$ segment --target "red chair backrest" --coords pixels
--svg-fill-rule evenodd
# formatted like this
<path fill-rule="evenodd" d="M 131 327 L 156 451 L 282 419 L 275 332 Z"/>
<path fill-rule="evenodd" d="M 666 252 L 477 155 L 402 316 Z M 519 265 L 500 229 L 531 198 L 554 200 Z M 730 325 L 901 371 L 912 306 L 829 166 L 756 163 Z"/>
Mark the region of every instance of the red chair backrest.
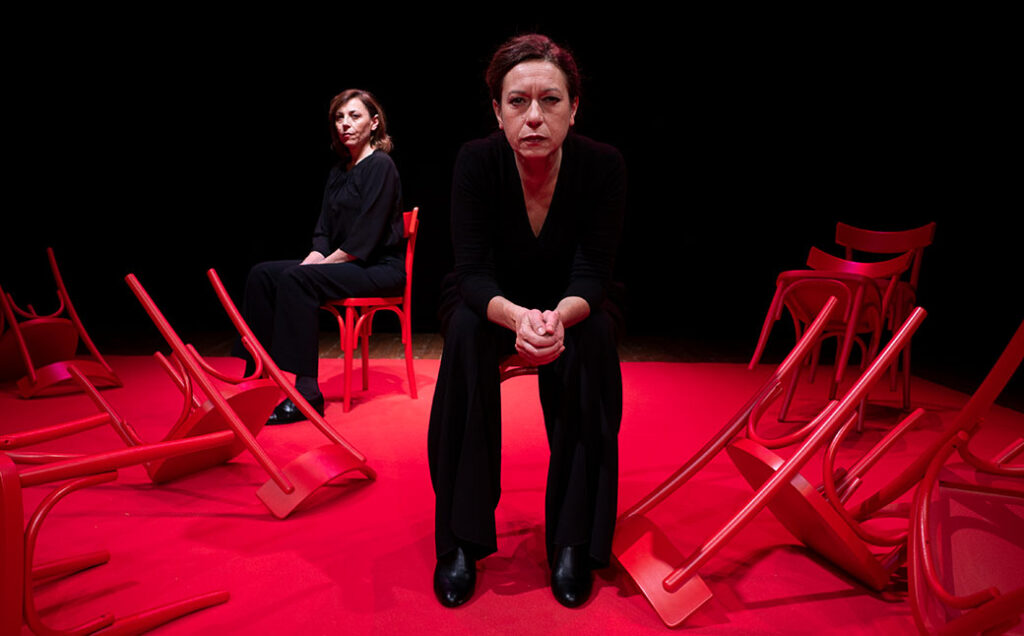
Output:
<path fill-rule="evenodd" d="M 811 269 L 822 271 L 834 271 L 860 275 L 875 279 L 890 278 L 898 276 L 907 270 L 910 265 L 913 255 L 909 253 L 884 261 L 865 263 L 840 258 L 827 253 L 813 246 L 808 255 L 807 264 Z"/>
<path fill-rule="evenodd" d="M 407 308 L 411 301 L 412 276 L 416 239 L 418 232 L 418 207 L 414 207 L 412 211 L 403 213 L 404 229 L 404 235 L 407 240 L 405 261 L 406 279 L 405 290 L 403 296 L 403 302 Z"/>
<path fill-rule="evenodd" d="M 924 248 L 933 242 L 936 224 L 933 222 L 917 228 L 907 230 L 882 232 L 863 229 L 839 222 L 836 228 L 835 242 L 845 248 L 845 258 L 853 259 L 855 251 L 878 254 L 896 254 L 913 252 L 913 262 L 911 266 L 910 284 L 916 288 L 920 270 L 920 264 Z"/>

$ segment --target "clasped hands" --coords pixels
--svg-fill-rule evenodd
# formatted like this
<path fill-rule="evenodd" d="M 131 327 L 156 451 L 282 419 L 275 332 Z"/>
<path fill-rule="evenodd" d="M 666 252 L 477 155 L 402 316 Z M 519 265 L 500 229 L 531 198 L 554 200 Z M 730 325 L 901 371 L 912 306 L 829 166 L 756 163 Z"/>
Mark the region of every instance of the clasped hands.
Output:
<path fill-rule="evenodd" d="M 518 353 L 529 363 L 536 366 L 547 364 L 555 360 L 565 349 L 564 343 L 565 329 L 560 313 L 557 309 L 542 311 L 535 309 L 527 309 L 518 318 L 515 325 L 516 341 L 515 346 Z"/>

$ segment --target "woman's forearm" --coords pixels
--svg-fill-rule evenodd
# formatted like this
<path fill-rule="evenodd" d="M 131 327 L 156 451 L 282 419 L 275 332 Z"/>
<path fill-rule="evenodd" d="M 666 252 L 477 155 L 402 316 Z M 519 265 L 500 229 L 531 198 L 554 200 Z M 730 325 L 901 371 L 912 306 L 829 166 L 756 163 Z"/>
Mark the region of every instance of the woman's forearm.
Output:
<path fill-rule="evenodd" d="M 556 309 L 559 313 L 562 323 L 566 328 L 570 327 L 580 322 L 588 317 L 590 312 L 590 307 L 588 302 L 581 297 L 575 296 L 569 296 L 562 299 L 558 304 Z"/>
<path fill-rule="evenodd" d="M 489 302 L 487 306 L 487 318 L 492 322 L 507 328 L 513 331 L 517 330 L 519 322 L 528 309 L 518 305 L 500 296 L 495 296 Z"/>

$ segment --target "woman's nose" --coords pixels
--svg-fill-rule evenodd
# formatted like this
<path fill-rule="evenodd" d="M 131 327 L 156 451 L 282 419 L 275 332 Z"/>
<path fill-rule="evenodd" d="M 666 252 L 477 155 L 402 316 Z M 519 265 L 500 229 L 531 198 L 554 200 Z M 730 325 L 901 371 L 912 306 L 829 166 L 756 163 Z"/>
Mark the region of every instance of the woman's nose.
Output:
<path fill-rule="evenodd" d="M 526 115 L 527 124 L 533 127 L 539 126 L 542 122 L 542 112 L 539 103 L 535 100 L 530 102 L 531 103 Z"/>

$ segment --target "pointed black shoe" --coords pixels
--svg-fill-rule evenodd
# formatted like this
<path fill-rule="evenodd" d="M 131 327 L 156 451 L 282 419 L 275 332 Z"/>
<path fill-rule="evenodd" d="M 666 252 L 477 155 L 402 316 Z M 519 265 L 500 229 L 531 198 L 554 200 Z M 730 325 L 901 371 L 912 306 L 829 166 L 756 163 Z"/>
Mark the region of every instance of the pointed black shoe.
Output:
<path fill-rule="evenodd" d="M 295 404 L 289 399 L 284 399 L 274 410 L 266 423 L 268 426 L 292 423 L 306 420 L 307 418 Z M 309 401 L 310 405 L 322 416 L 325 409 L 325 402 L 323 396 Z"/>
<path fill-rule="evenodd" d="M 551 584 L 553 595 L 563 605 L 570 608 L 578 607 L 588 599 L 591 592 L 593 579 L 585 546 L 565 546 L 558 549 L 551 574 Z"/>
<path fill-rule="evenodd" d="M 442 605 L 449 608 L 458 606 L 470 599 L 474 591 L 476 575 L 474 560 L 467 556 L 462 548 L 458 547 L 455 551 L 449 553 L 439 558 L 435 569 L 433 584 L 436 597 Z"/>

